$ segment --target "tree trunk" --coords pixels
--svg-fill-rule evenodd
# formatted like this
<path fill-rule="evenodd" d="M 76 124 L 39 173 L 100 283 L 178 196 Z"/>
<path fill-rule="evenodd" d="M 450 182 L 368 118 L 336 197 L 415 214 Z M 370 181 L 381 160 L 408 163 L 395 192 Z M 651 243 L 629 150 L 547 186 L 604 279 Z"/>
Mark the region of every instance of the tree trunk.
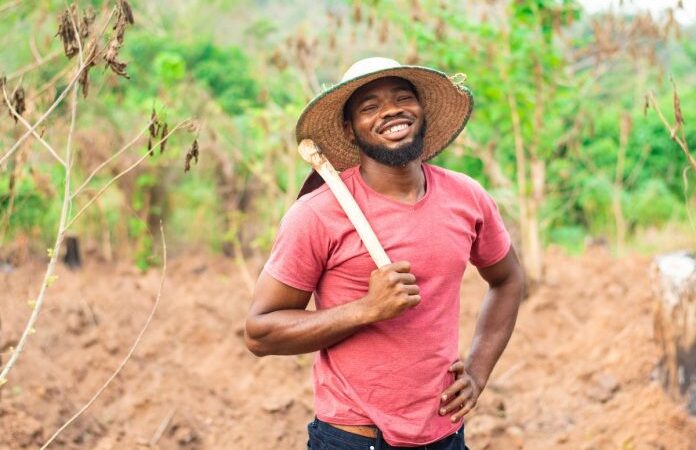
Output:
<path fill-rule="evenodd" d="M 664 387 L 671 396 L 679 400 L 686 400 L 691 413 L 696 415 L 696 260 L 693 255 L 685 252 L 677 252 L 660 256 L 655 259 L 654 267 L 657 289 L 657 299 L 654 320 L 655 337 L 662 349 L 662 356 L 658 368 L 658 372 Z"/>

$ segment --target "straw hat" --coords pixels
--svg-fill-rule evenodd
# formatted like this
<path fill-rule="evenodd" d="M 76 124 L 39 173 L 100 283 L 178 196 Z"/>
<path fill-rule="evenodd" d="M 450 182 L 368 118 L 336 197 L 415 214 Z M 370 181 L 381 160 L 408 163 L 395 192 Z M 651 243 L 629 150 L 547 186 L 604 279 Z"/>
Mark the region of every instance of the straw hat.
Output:
<path fill-rule="evenodd" d="M 308 138 L 314 141 L 337 170 L 342 170 L 359 164 L 358 147 L 347 139 L 343 130 L 343 107 L 352 94 L 360 87 L 379 78 L 394 76 L 408 80 L 415 86 L 420 102 L 424 109 L 427 125 L 424 137 L 424 151 L 422 159 L 427 160 L 435 156 L 454 140 L 467 123 L 473 108 L 473 98 L 471 93 L 456 76 L 451 78 L 439 71 L 419 66 L 402 65 L 392 59 L 376 57 L 359 60 L 345 72 L 340 83 L 326 90 L 313 99 L 304 109 L 296 125 L 296 138 L 298 143 L 303 139 Z"/>

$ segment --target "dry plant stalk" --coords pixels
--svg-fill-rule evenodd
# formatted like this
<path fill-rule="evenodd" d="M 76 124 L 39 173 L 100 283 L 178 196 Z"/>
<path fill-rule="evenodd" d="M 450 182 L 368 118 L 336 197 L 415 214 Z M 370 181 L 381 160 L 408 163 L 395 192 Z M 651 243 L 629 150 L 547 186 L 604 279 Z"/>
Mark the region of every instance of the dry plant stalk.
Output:
<path fill-rule="evenodd" d="M 93 61 L 87 60 L 80 58 L 81 62 L 74 75 L 61 93 L 44 113 L 15 143 L 0 159 L 0 167 L 9 158 L 30 135 L 35 134 L 36 129 L 55 109 L 64 99 L 71 90 L 75 83 L 83 77 L 82 73 L 92 65 Z M 106 27 L 117 10 L 113 9 L 107 17 L 101 30 L 97 35 L 93 37 L 93 42 L 97 42 L 105 32 Z"/>
<path fill-rule="evenodd" d="M 90 174 L 88 178 L 75 192 L 71 193 L 72 156 L 73 158 L 72 141 L 76 121 L 78 97 L 78 88 L 81 84 L 84 94 L 86 87 L 86 73 L 89 69 L 102 54 L 98 49 L 98 42 L 115 12 L 120 13 L 116 25 L 116 39 L 122 42 L 125 25 L 133 23 L 132 11 L 126 0 L 119 0 L 117 9 L 112 10 L 99 34 L 93 37 L 85 52 L 81 39 L 88 35 L 93 19 L 86 15 L 80 23 L 75 20 L 77 13 L 74 6 L 70 7 L 63 16 L 59 33 L 66 49 L 66 55 L 71 58 L 73 46 L 77 48 L 80 62 L 74 75 L 66 88 L 37 121 L 32 125 L 25 120 L 16 108 L 21 102 L 9 100 L 4 84 L 5 78 L 1 79 L 5 101 L 14 117 L 20 121 L 28 129 L 0 159 L 0 166 L 9 158 L 30 134 L 35 135 L 57 158 L 65 168 L 64 192 L 58 229 L 54 245 L 49 251 L 49 260 L 37 298 L 29 304 L 33 310 L 17 345 L 0 373 L 0 388 L 7 382 L 8 375 L 22 352 L 29 336 L 35 332 L 34 327 L 45 299 L 46 290 L 56 279 L 54 272 L 59 252 L 66 232 L 92 203 L 96 201 L 113 182 L 132 170 L 147 158 L 147 154 L 111 179 L 70 219 L 71 200 L 82 191 L 93 176 L 103 167 L 133 145 L 146 129 L 150 129 L 152 122 L 134 139 Z M 64 99 L 71 92 L 70 125 L 67 138 L 65 162 L 60 158 L 52 147 L 37 134 L 36 129 Z M 181 127 L 187 126 L 191 132 L 197 129 L 189 119 L 182 122 L 169 131 L 162 129 L 161 138 L 154 146 L 164 144 L 169 136 Z M 70 421 L 58 431 L 46 445 L 51 442 L 64 427 L 68 425 Z M 196 161 L 198 143 L 194 140 Z M 66 46 L 65 39 L 74 39 Z M 71 26 L 72 32 L 68 31 L 67 24 Z M 141 339 L 142 331 L 135 344 Z M 18 98 L 15 90 L 14 99 Z"/>
<path fill-rule="evenodd" d="M 160 302 L 163 288 L 166 276 L 167 264 L 167 250 L 165 237 L 162 222 L 160 222 L 160 229 L 163 252 L 162 256 L 163 260 L 162 270 L 160 278 L 160 284 L 155 301 L 147 318 L 137 337 L 124 358 L 116 369 L 89 400 L 69 419 L 51 435 L 51 437 L 41 446 L 40 450 L 46 449 L 58 436 L 63 431 L 68 427 L 81 415 L 89 408 L 114 380 L 122 370 L 130 359 L 141 341 L 152 320 Z"/>
<path fill-rule="evenodd" d="M 660 119 L 669 132 L 671 139 L 677 143 L 685 155 L 692 169 L 696 172 L 696 160 L 691 153 L 685 136 L 684 123 L 683 117 L 680 104 L 680 98 L 678 94 L 675 82 L 671 79 L 673 87 L 673 104 L 675 120 L 673 127 L 665 117 L 658 105 L 654 92 L 650 92 L 646 95 L 644 109 L 644 114 L 647 114 L 647 109 L 651 106 L 657 113 Z"/>

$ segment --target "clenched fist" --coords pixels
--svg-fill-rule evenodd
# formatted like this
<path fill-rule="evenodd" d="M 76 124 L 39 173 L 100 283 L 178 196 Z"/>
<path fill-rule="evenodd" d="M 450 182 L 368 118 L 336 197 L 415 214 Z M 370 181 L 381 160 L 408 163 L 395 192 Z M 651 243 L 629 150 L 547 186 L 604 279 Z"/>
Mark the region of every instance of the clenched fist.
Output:
<path fill-rule="evenodd" d="M 416 278 L 410 271 L 411 267 L 408 261 L 399 261 L 372 271 L 369 282 L 369 289 L 367 295 L 359 301 L 372 322 L 390 319 L 403 313 L 406 309 L 416 306 L 421 300 L 419 288 L 416 284 Z"/>

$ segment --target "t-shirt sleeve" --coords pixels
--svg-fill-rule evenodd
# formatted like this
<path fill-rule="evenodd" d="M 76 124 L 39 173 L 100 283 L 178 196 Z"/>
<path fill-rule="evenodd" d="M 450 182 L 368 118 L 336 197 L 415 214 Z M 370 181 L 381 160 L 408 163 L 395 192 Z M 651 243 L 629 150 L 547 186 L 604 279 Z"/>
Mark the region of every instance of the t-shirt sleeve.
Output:
<path fill-rule="evenodd" d="M 329 251 L 329 238 L 328 233 L 315 212 L 306 202 L 296 201 L 286 213 L 282 220 L 268 260 L 263 269 L 275 279 L 290 286 L 304 291 L 313 292 L 316 288 L 327 262 Z"/>
<path fill-rule="evenodd" d="M 474 190 L 477 198 L 480 210 L 480 217 L 476 224 L 476 237 L 472 245 L 470 255 L 470 260 L 472 264 L 480 268 L 488 267 L 498 262 L 506 256 L 510 248 L 511 242 L 510 238 L 496 204 L 492 197 L 477 183 Z"/>

